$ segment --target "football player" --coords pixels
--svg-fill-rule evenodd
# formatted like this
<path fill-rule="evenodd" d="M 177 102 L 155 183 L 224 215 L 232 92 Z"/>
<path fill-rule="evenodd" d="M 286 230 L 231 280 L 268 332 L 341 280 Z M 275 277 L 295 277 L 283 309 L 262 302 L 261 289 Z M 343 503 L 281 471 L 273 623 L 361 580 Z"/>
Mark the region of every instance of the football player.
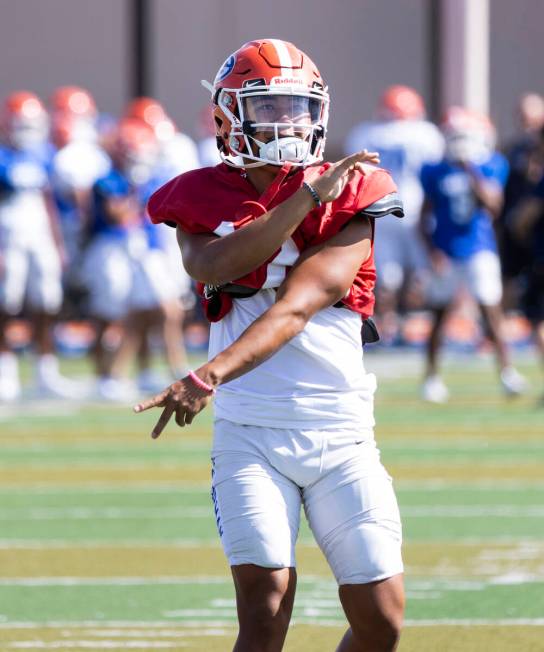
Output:
<path fill-rule="evenodd" d="M 544 364 L 544 176 L 541 175 L 540 181 L 536 183 L 531 194 L 520 200 L 518 205 L 513 209 L 512 222 L 512 231 L 517 243 L 525 249 L 524 290 L 521 299 L 521 306 L 532 327 L 534 339 L 542 360 Z M 544 164 L 544 129 L 541 129 L 537 143 L 537 152 L 541 165 Z M 544 394 L 541 401 L 544 406 Z"/>
<path fill-rule="evenodd" d="M 334 164 L 322 163 L 327 130 L 329 93 L 312 59 L 288 42 L 271 39 L 250 41 L 225 60 L 210 88 L 222 164 L 180 175 L 155 193 L 148 204 L 152 221 L 176 225 L 186 270 L 202 284 L 206 310 L 211 323 L 209 362 L 148 401 L 136 406 L 137 413 L 157 405 L 164 409 L 151 435 L 158 437 L 173 414 L 179 426 L 189 424 L 215 393 L 215 421 L 212 457 L 213 495 L 219 533 L 234 576 L 240 629 L 235 650 L 281 650 L 288 628 L 296 588 L 295 549 L 302 504 L 311 528 L 338 581 L 340 598 L 350 626 L 337 650 L 395 650 L 403 613 L 403 595 L 400 518 L 390 478 L 381 464 L 373 435 L 373 396 L 377 381 L 363 366 L 361 330 L 372 313 L 375 275 L 373 256 L 374 219 L 394 212 L 401 217 L 403 211 L 390 174 L 364 162 L 378 159 L 364 150 Z"/>
<path fill-rule="evenodd" d="M 61 278 L 64 249 L 51 197 L 49 173 L 50 167 L 50 152 L 47 144 L 49 117 L 40 99 L 33 93 L 22 91 L 13 93 L 7 98 L 1 109 L 0 180 L 0 400 L 14 400 L 20 396 L 20 388 L 17 359 L 8 346 L 5 329 L 8 318 L 20 314 L 25 305 L 29 310 L 33 331 L 33 342 L 36 354 L 36 379 L 38 394 L 66 398 L 78 397 L 75 386 L 60 375 L 54 348 L 52 329 L 53 321 L 61 306 L 62 300 Z"/>
<path fill-rule="evenodd" d="M 98 144 L 98 135 L 96 125 L 98 115 L 94 99 L 88 91 L 79 87 L 64 86 L 55 90 L 50 99 L 51 127 L 51 139 L 57 150 L 52 162 L 52 185 L 67 255 L 67 271 L 68 283 L 80 264 L 82 242 L 89 213 L 91 188 L 97 179 L 106 175 L 111 165 L 109 157 Z"/>
<path fill-rule="evenodd" d="M 107 175 L 97 180 L 93 187 L 91 233 L 90 241 L 85 253 L 81 277 L 89 292 L 88 311 L 96 323 L 97 337 L 94 353 L 98 378 L 97 391 L 102 398 L 113 400 L 125 400 L 132 390 L 126 380 L 127 364 L 141 351 L 139 361 L 141 373 L 139 380 L 148 392 L 151 377 L 150 362 L 146 342 L 150 329 L 157 326 L 168 335 L 166 348 L 168 361 L 175 378 L 186 366 L 181 331 L 181 312 L 178 283 L 169 270 L 167 257 L 161 246 L 156 229 L 150 229 L 145 217 L 145 204 L 150 194 L 157 186 L 153 179 L 159 148 L 153 130 L 143 122 L 132 118 L 126 118 L 120 121 L 112 142 L 112 166 Z M 107 335 L 113 325 L 120 327 L 123 334 L 119 347 L 112 352 L 107 343 Z"/>
<path fill-rule="evenodd" d="M 402 85 L 394 85 L 384 91 L 378 103 L 376 120 L 363 122 L 355 126 L 348 135 L 345 146 L 347 154 L 366 148 L 379 153 L 381 166 L 390 172 L 397 186 L 404 205 L 405 216 L 404 220 L 390 220 L 384 222 L 376 241 L 377 291 L 377 309 L 380 320 L 380 331 L 384 342 L 396 343 L 401 338 L 401 326 L 398 313 L 399 309 L 410 307 L 410 296 L 417 305 L 418 289 L 420 285 L 420 272 L 425 264 L 425 253 L 421 244 L 418 225 L 423 196 L 419 175 L 423 164 L 436 162 L 442 158 L 444 149 L 443 138 L 438 128 L 425 118 L 426 112 L 422 97 L 412 88 Z"/>
<path fill-rule="evenodd" d="M 186 134 L 179 131 L 161 103 L 153 98 L 145 97 L 139 97 L 132 100 L 126 108 L 124 117 L 140 120 L 152 128 L 156 136 L 160 150 L 158 175 L 164 176 L 165 181 L 186 171 L 200 167 L 197 148 L 193 140 Z"/>
<path fill-rule="evenodd" d="M 433 311 L 433 324 L 427 345 L 426 374 L 421 391 L 423 400 L 440 403 L 448 399 L 449 393 L 438 373 L 438 355 L 441 343 L 442 328 L 449 309 L 461 285 L 467 288 L 479 306 L 486 330 L 496 352 L 501 384 L 507 395 L 518 395 L 525 390 L 525 381 L 511 365 L 508 352 L 501 331 L 502 315 L 501 302 L 502 290 L 500 265 L 493 225 L 502 208 L 503 190 L 508 174 L 508 164 L 505 158 L 495 151 L 495 130 L 488 116 L 460 107 L 450 107 L 441 125 L 446 143 L 446 155 L 440 163 L 423 166 L 421 176 L 425 197 L 422 213 L 421 230 L 428 249 L 432 273 L 428 280 L 428 299 Z"/>

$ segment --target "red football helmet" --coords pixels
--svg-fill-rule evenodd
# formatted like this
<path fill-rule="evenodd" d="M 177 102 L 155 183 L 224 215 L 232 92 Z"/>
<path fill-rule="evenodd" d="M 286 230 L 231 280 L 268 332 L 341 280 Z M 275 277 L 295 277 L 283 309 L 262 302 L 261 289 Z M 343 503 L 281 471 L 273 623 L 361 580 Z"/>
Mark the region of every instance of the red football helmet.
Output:
<path fill-rule="evenodd" d="M 176 132 L 176 128 L 173 122 L 166 112 L 162 104 L 153 98 L 147 97 L 139 97 L 132 100 L 127 107 L 125 111 L 124 117 L 139 120 L 143 122 L 153 129 L 157 138 L 161 141 L 166 141 L 172 138 Z"/>
<path fill-rule="evenodd" d="M 162 104 L 153 98 L 143 96 L 132 99 L 125 110 L 124 117 L 138 119 L 153 127 L 162 120 L 168 118 L 167 114 Z"/>
<path fill-rule="evenodd" d="M 134 118 L 123 118 L 117 125 L 111 146 L 111 155 L 133 183 L 137 184 L 146 182 L 152 175 L 158 154 L 158 143 L 153 129 L 142 121 Z"/>
<path fill-rule="evenodd" d="M 7 97 L 3 105 L 0 119 L 3 132 L 8 143 L 18 149 L 26 149 L 41 145 L 47 140 L 49 125 L 49 119 L 46 109 L 36 94 L 26 91 L 17 91 Z"/>
<path fill-rule="evenodd" d="M 269 164 L 280 166 L 289 161 L 296 165 L 307 166 L 322 160 L 328 120 L 329 95 L 320 73 L 309 57 L 290 43 L 275 39 L 249 41 L 226 59 L 216 76 L 213 84 L 203 81 L 203 85 L 211 91 L 217 141 L 222 159 L 229 165 L 248 168 Z"/>
<path fill-rule="evenodd" d="M 90 93 L 85 89 L 75 86 L 64 86 L 56 89 L 52 95 L 49 104 L 53 113 L 69 114 L 78 117 L 90 119 L 94 119 L 97 114 L 96 104 Z"/>
<path fill-rule="evenodd" d="M 401 85 L 393 85 L 385 90 L 380 99 L 379 106 L 379 115 L 381 118 L 397 120 L 418 120 L 425 118 L 425 106 L 422 97 L 413 89 L 407 86 Z"/>
<path fill-rule="evenodd" d="M 446 155 L 453 160 L 480 163 L 488 159 L 494 150 L 496 143 L 496 133 L 494 125 L 486 114 L 458 106 L 451 106 L 446 112 L 441 123 L 441 127 L 446 143 Z"/>

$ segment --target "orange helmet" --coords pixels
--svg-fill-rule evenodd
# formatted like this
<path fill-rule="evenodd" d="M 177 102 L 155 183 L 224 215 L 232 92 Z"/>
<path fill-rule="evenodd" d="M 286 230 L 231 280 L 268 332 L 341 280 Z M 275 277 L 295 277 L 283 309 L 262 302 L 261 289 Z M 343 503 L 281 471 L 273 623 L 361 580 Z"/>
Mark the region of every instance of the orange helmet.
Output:
<path fill-rule="evenodd" d="M 124 117 L 138 119 L 153 127 L 159 122 L 168 118 L 166 111 L 160 102 L 152 98 L 142 96 L 134 99 L 129 103 L 125 110 Z"/>
<path fill-rule="evenodd" d="M 77 118 L 83 118 L 92 119 L 96 117 L 97 111 L 95 101 L 89 92 L 82 88 L 75 86 L 64 86 L 56 89 L 52 95 L 49 102 L 52 112 L 72 115 Z"/>
<path fill-rule="evenodd" d="M 250 41 L 228 57 L 219 70 L 213 83 L 201 82 L 212 92 L 213 112 L 218 145 L 223 161 L 235 167 L 254 167 L 269 164 L 282 166 L 285 162 L 306 166 L 322 160 L 328 119 L 329 95 L 320 73 L 310 58 L 291 43 L 276 38 Z"/>
<path fill-rule="evenodd" d="M 19 149 L 37 146 L 45 142 L 48 134 L 49 122 L 47 111 L 38 96 L 28 91 L 17 91 L 7 97 L 2 107 L 0 120 L 3 133 L 10 144 Z"/>
<path fill-rule="evenodd" d="M 487 115 L 481 112 L 457 106 L 448 108 L 441 122 L 441 127 L 446 143 L 446 154 L 450 159 L 478 163 L 485 162 L 491 155 L 496 145 L 496 132 L 493 124 Z"/>
<path fill-rule="evenodd" d="M 122 118 L 117 126 L 111 144 L 111 155 L 124 170 L 132 182 L 137 184 L 147 181 L 151 176 L 158 157 L 158 143 L 152 128 L 139 119 L 131 118 Z"/>
<path fill-rule="evenodd" d="M 379 106 L 379 113 L 380 117 L 388 119 L 407 120 L 416 120 L 425 118 L 425 106 L 422 97 L 413 89 L 407 86 L 401 85 L 393 85 L 385 90 L 380 99 Z"/>
<path fill-rule="evenodd" d="M 153 98 L 143 96 L 134 99 L 130 102 L 125 111 L 124 117 L 139 120 L 153 129 L 158 140 L 163 141 L 168 141 L 176 132 L 176 126 L 166 112 L 162 104 Z"/>

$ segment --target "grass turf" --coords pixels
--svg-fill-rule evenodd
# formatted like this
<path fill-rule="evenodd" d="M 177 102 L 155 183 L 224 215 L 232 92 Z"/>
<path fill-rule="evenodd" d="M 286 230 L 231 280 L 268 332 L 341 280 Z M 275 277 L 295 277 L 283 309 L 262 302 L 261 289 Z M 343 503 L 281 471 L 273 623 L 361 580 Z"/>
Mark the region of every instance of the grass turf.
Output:
<path fill-rule="evenodd" d="M 228 650 L 235 636 L 234 598 L 227 567 L 218 543 L 208 489 L 211 412 L 200 414 L 192 427 L 182 432 L 172 425 L 156 443 L 148 438 L 155 414 L 133 415 L 128 406 L 115 406 L 32 402 L 0 412 L 0 649 L 111 649 Z M 544 411 L 538 407 L 538 390 L 518 400 L 505 400 L 500 394 L 490 362 L 473 359 L 449 361 L 446 376 L 453 398 L 447 406 L 428 406 L 417 401 L 418 362 L 405 365 L 402 357 L 372 352 L 366 365 L 381 377 L 376 403 L 377 435 L 384 462 L 394 477 L 404 523 L 407 598 L 407 624 L 400 648 L 402 652 L 441 650 L 544 650 Z M 345 625 L 330 572 L 304 526 L 297 551 L 300 580 L 292 626 L 285 649 L 293 651 L 333 650 Z M 528 360 L 522 367 L 538 389 L 537 366 Z M 67 373 L 85 373 L 82 363 L 71 361 L 65 364 Z"/>

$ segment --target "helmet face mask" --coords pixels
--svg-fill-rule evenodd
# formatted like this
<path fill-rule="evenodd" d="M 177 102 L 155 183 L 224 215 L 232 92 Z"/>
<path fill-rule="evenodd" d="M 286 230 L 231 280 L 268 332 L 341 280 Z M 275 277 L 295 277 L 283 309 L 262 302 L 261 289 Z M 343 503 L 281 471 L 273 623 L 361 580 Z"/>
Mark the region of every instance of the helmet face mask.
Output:
<path fill-rule="evenodd" d="M 24 151 L 39 148 L 46 143 L 49 132 L 49 118 L 44 106 L 37 96 L 27 91 L 19 91 L 11 94 L 6 100 L 0 114 L 0 121 L 4 139 L 13 148 Z"/>
<path fill-rule="evenodd" d="M 310 59 L 291 44 L 271 39 L 248 43 L 228 58 L 220 69 L 213 85 L 205 84 L 213 93 L 216 133 L 221 155 L 225 163 L 237 167 L 255 167 L 265 165 L 280 166 L 287 162 L 300 166 L 307 166 L 322 160 L 328 119 L 329 96 L 319 73 Z M 242 68 L 242 72 L 237 72 L 237 66 Z"/>

